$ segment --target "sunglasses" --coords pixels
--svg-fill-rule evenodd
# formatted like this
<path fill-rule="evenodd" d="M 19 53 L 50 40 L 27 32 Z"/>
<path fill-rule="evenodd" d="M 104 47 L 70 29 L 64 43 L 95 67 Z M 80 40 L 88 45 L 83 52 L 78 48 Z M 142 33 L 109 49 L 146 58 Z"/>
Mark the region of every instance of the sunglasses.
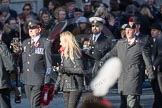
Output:
<path fill-rule="evenodd" d="M 92 25 L 92 27 L 99 27 L 99 25 Z"/>
<path fill-rule="evenodd" d="M 27 8 L 22 9 L 28 11 L 31 9 Z"/>
<path fill-rule="evenodd" d="M 28 27 L 28 29 L 36 29 L 38 27 Z"/>

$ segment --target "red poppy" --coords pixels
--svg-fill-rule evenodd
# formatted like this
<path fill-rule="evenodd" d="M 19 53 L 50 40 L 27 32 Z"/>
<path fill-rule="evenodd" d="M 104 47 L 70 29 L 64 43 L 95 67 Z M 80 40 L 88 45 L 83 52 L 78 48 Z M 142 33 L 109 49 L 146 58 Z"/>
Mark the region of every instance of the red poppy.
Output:
<path fill-rule="evenodd" d="M 66 48 L 64 47 L 60 47 L 59 51 L 62 53 L 64 53 L 64 52 Z"/>
<path fill-rule="evenodd" d="M 40 43 L 39 42 L 35 42 L 34 45 L 35 47 L 39 47 L 40 45 Z"/>

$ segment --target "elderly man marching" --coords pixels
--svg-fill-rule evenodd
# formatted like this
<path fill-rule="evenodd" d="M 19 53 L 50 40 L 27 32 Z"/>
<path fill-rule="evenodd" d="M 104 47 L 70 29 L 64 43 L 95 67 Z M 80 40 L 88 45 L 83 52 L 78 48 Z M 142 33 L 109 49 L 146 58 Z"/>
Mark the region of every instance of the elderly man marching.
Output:
<path fill-rule="evenodd" d="M 109 52 L 101 59 L 101 63 L 107 60 L 108 58 L 116 56 L 121 60 L 122 64 L 122 71 L 118 81 L 118 89 L 121 96 L 121 103 L 120 108 L 128 108 L 126 107 L 133 108 L 141 108 L 140 103 L 140 96 L 142 93 L 142 85 L 144 80 L 144 74 L 142 66 L 143 66 L 143 60 L 146 67 L 146 69 L 148 72 L 148 78 L 151 80 L 155 79 L 155 75 L 153 70 L 153 66 L 151 60 L 151 58 L 149 54 L 150 51 L 148 47 L 145 42 L 136 38 L 135 37 L 135 25 L 133 24 L 129 24 L 125 27 L 126 37 L 126 38 L 119 40 L 113 49 Z"/>
<path fill-rule="evenodd" d="M 29 35 L 31 38 L 25 40 L 22 45 L 23 48 L 22 57 L 23 68 L 22 79 L 25 86 L 25 92 L 29 101 L 30 105 L 30 108 L 41 108 L 40 103 L 41 92 L 43 85 L 49 83 L 49 77 L 47 77 L 51 74 L 52 70 L 52 66 L 51 49 L 51 42 L 45 38 L 41 37 L 40 33 L 41 29 L 40 24 L 38 21 L 33 20 L 28 23 L 28 29 Z"/>

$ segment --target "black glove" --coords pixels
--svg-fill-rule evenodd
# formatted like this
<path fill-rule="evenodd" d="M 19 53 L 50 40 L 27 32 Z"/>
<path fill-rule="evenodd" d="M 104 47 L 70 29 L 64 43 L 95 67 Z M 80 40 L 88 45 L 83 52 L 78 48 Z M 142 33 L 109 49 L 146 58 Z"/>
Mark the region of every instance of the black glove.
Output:
<path fill-rule="evenodd" d="M 22 95 L 21 91 L 21 87 L 16 87 L 15 90 L 15 103 L 21 103 L 21 93 Z"/>
<path fill-rule="evenodd" d="M 156 78 L 155 73 L 151 74 L 148 74 L 148 79 L 152 81 L 153 80 Z"/>
<path fill-rule="evenodd" d="M 55 94 L 58 94 L 59 89 L 59 85 L 55 84 Z"/>
<path fill-rule="evenodd" d="M 64 67 L 62 66 L 54 66 L 53 69 L 53 71 L 56 71 L 60 73 L 64 73 Z"/>
<path fill-rule="evenodd" d="M 58 72 L 60 73 L 64 73 L 65 71 L 63 66 L 59 66 L 59 68 Z"/>

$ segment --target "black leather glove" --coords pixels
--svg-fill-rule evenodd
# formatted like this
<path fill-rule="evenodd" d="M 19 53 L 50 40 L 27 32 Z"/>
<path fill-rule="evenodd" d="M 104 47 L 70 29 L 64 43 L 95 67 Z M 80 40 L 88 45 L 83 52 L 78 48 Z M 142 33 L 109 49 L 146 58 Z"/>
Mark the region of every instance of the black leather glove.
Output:
<path fill-rule="evenodd" d="M 148 77 L 148 79 L 152 81 L 153 80 L 156 78 L 155 73 L 151 74 L 149 72 Z"/>
<path fill-rule="evenodd" d="M 63 66 L 59 66 L 59 71 L 60 73 L 64 73 L 65 71 L 64 72 L 64 67 Z"/>
<path fill-rule="evenodd" d="M 55 66 L 54 65 L 53 70 L 59 72 L 60 73 L 64 73 L 64 70 L 63 66 Z"/>
<path fill-rule="evenodd" d="M 59 85 L 55 84 L 55 94 L 58 94 L 59 89 Z"/>

